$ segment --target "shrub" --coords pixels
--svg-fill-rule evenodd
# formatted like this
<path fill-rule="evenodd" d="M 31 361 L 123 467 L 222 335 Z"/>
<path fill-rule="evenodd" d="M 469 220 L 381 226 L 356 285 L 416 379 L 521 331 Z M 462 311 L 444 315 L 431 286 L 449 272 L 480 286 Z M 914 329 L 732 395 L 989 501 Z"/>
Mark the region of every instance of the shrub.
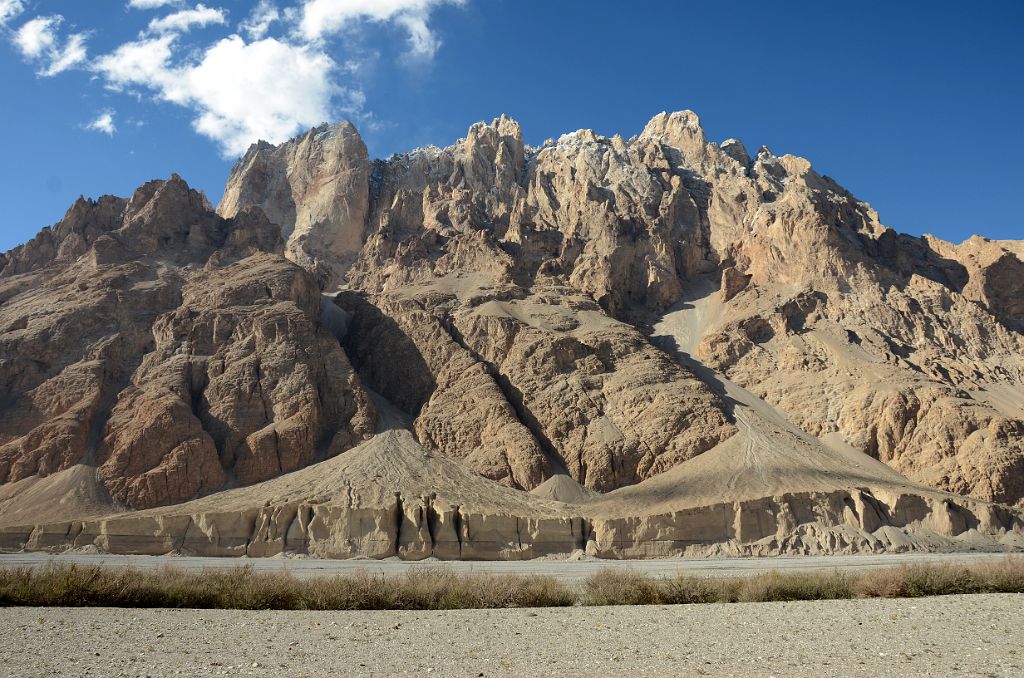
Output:
<path fill-rule="evenodd" d="M 907 597 L 980 593 L 1024 593 L 1024 558 L 1008 558 L 1002 561 L 971 566 L 915 565 L 869 571 L 855 576 L 837 571 L 821 573 L 769 573 L 750 577 L 704 578 L 689 576 L 651 577 L 626 569 L 604 569 L 585 579 L 578 588 L 551 577 L 477 574 L 461 575 L 439 567 L 392 577 L 365 573 L 299 580 L 287 573 L 259 573 L 248 567 L 190 572 L 167 567 L 158 570 L 110 569 L 101 566 L 53 565 L 43 568 L 0 569 L 0 605 L 157 607 L 186 608 L 356 610 L 423 610 L 570 606 L 575 605 L 630 605 L 819 600 L 865 597 Z"/>
<path fill-rule="evenodd" d="M 602 570 L 587 578 L 584 582 L 583 605 L 641 605 L 660 604 L 665 602 L 663 581 L 631 571 L 618 571 L 609 568 Z"/>

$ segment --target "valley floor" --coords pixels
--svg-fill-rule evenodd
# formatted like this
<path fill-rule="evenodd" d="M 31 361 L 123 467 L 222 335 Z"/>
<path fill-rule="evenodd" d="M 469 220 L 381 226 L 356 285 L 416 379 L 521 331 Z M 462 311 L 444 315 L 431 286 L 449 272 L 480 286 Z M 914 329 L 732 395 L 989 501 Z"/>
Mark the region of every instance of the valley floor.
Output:
<path fill-rule="evenodd" d="M 49 564 L 72 564 L 151 569 L 170 567 L 192 571 L 248 566 L 258 572 L 286 571 L 296 577 L 305 578 L 327 575 L 350 575 L 362 571 L 372 574 L 395 575 L 440 568 L 459 574 L 480 573 L 499 575 L 545 575 L 564 580 L 579 581 L 605 569 L 625 570 L 651 576 L 671 576 L 680 574 L 729 577 L 761 574 L 772 571 L 800 572 L 827 571 L 838 569 L 852 572 L 914 564 L 927 565 L 946 563 L 961 565 L 1002 561 L 1008 557 L 1008 553 L 920 553 L 830 556 L 808 556 L 757 558 L 619 560 L 588 559 L 576 561 L 543 558 L 521 561 L 442 561 L 431 559 L 415 562 L 393 559 L 379 560 L 363 559 L 335 560 L 304 558 L 238 558 L 141 556 L 81 553 L 65 553 L 56 556 L 38 552 L 0 554 L 0 568 L 29 567 L 44 567 Z"/>
<path fill-rule="evenodd" d="M 275 676 L 520 676 L 664 675 L 785 676 L 1011 676 L 1024 674 L 1024 595 L 1000 594 L 930 598 L 638 607 L 478 610 L 421 612 L 255 612 L 215 610 L 159 610 L 8 608 L 0 616 L 0 676 Z"/>

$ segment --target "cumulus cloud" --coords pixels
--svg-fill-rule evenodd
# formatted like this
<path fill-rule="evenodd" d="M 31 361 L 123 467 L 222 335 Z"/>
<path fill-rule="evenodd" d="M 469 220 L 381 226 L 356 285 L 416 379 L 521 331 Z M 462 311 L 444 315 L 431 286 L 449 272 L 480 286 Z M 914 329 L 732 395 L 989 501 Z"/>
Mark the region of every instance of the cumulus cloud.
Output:
<path fill-rule="evenodd" d="M 27 22 L 15 34 L 14 42 L 24 57 L 31 59 L 39 58 L 47 51 L 56 47 L 56 30 L 63 17 L 58 16 L 38 17 Z"/>
<path fill-rule="evenodd" d="M 93 68 L 105 77 L 108 88 L 118 90 L 130 89 L 136 86 L 158 90 L 163 89 L 174 75 L 170 66 L 173 44 L 178 37 L 173 34 L 161 37 L 122 44 L 113 52 L 94 61 Z"/>
<path fill-rule="evenodd" d="M 225 9 L 188 0 L 124 0 L 131 9 L 160 11 L 149 21 L 147 29 L 103 55 L 90 60 L 87 53 L 88 32 L 62 33 L 64 17 L 58 14 L 33 18 L 7 34 L 25 59 L 37 65 L 39 76 L 50 76 L 84 64 L 106 88 L 181 106 L 192 112 L 194 130 L 216 142 L 225 156 L 236 156 L 260 138 L 277 144 L 305 129 L 344 115 L 374 128 L 384 124 L 366 109 L 365 97 L 357 83 L 362 79 L 358 49 L 349 44 L 356 30 L 370 22 L 394 26 L 408 34 L 407 55 L 425 59 L 433 56 L 442 44 L 430 25 L 431 14 L 441 5 L 460 5 L 468 0 L 247 0 L 250 10 L 229 35 L 214 42 L 200 42 L 188 32 L 198 27 L 227 25 L 228 13 Z M 114 110 L 104 111 L 82 128 L 113 135 L 116 131 Z M 24 11 L 25 0 L 0 0 L 0 28 Z"/>
<path fill-rule="evenodd" d="M 281 19 L 281 14 L 275 4 L 269 0 L 260 0 L 247 19 L 240 24 L 239 28 L 248 35 L 251 40 L 258 40 L 264 37 L 272 24 Z"/>
<path fill-rule="evenodd" d="M 346 29 L 352 24 L 359 21 L 370 21 L 381 23 L 393 21 L 407 30 L 408 34 L 409 55 L 420 58 L 432 58 L 441 44 L 439 40 L 428 25 L 429 14 L 438 6 L 445 4 L 463 4 L 464 0 L 305 0 L 302 6 L 299 30 L 307 40 L 318 40 Z"/>
<path fill-rule="evenodd" d="M 24 10 L 24 6 L 22 0 L 0 0 L 0 28 L 2 28 L 12 19 L 20 15 Z"/>
<path fill-rule="evenodd" d="M 14 35 L 14 44 L 26 59 L 41 64 L 37 74 L 44 77 L 51 77 L 84 62 L 87 56 L 86 42 L 88 37 L 83 33 L 71 34 L 61 46 L 57 30 L 65 18 L 60 15 L 37 17 L 25 23 Z"/>
<path fill-rule="evenodd" d="M 116 127 L 114 123 L 114 116 L 115 112 L 110 109 L 99 114 L 97 118 L 88 123 L 84 128 L 106 134 L 112 137 L 116 131 Z"/>
<path fill-rule="evenodd" d="M 226 154 L 240 154 L 257 138 L 280 143 L 301 129 L 319 124 L 331 118 L 331 100 L 335 94 L 345 94 L 330 81 L 334 63 L 325 53 L 306 47 L 292 45 L 270 38 L 247 44 L 240 36 L 231 36 L 214 45 L 205 55 L 201 63 L 186 72 L 182 90 L 175 95 L 193 102 L 201 112 L 194 125 L 197 131 L 220 142 Z"/>
<path fill-rule="evenodd" d="M 119 89 L 149 89 L 163 100 L 196 110 L 193 125 L 196 131 L 218 142 L 225 157 L 240 155 L 254 141 L 261 139 L 277 144 L 304 129 L 332 119 L 333 102 L 340 101 L 340 108 L 361 106 L 361 93 L 333 83 L 334 62 L 325 52 L 312 46 L 291 44 L 272 38 L 249 42 L 236 35 L 220 40 L 193 62 L 175 65 L 172 60 L 176 35 L 170 35 L 126 44 L 96 62 L 96 70 L 105 77 L 111 87 Z"/>
<path fill-rule="evenodd" d="M 193 27 L 204 27 L 210 25 L 226 25 L 226 13 L 224 9 L 207 7 L 199 3 L 194 9 L 182 10 L 153 20 L 149 23 L 148 30 L 153 33 L 186 32 Z"/>

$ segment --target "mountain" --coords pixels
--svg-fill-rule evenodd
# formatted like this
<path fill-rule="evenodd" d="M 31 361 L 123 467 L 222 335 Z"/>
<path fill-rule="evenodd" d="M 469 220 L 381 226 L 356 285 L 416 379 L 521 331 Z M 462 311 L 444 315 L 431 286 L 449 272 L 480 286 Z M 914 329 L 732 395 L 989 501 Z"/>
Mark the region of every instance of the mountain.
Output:
<path fill-rule="evenodd" d="M 695 113 L 659 114 L 630 139 L 581 130 L 532 148 L 508 117 L 474 125 L 456 144 L 373 160 L 352 124 L 325 125 L 281 145 L 255 144 L 234 167 L 217 210 L 178 177 L 146 184 L 131 197 L 77 201 L 61 222 L 0 258 L 0 547 L 9 548 L 95 547 L 121 552 L 273 555 L 284 551 L 326 556 L 520 558 L 584 550 L 605 557 L 1024 547 L 1024 242 L 973 238 L 960 245 L 899 234 L 881 224 L 875 212 L 801 158 L 707 140 Z"/>

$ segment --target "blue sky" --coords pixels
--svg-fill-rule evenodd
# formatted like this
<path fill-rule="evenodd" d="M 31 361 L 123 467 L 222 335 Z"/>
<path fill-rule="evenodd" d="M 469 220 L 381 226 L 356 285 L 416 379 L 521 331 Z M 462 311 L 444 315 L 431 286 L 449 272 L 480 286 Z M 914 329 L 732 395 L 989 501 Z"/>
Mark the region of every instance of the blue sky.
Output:
<path fill-rule="evenodd" d="M 658 111 L 688 108 L 698 112 L 710 139 L 740 138 L 753 150 L 764 143 L 777 153 L 800 154 L 879 210 L 883 222 L 899 230 L 959 241 L 976 232 L 995 238 L 1024 238 L 1024 222 L 1018 208 L 1024 180 L 1024 47 L 1024 2 L 694 2 L 534 0 L 101 0 L 78 2 L 0 0 L 0 145 L 7 155 L 0 167 L 0 250 L 6 250 L 58 220 L 77 195 L 128 194 L 142 182 L 177 172 L 216 202 L 236 154 L 259 135 L 277 142 L 318 122 L 348 117 L 360 128 L 373 156 L 457 140 L 471 123 L 506 113 L 519 120 L 531 144 L 579 128 L 633 135 Z"/>

